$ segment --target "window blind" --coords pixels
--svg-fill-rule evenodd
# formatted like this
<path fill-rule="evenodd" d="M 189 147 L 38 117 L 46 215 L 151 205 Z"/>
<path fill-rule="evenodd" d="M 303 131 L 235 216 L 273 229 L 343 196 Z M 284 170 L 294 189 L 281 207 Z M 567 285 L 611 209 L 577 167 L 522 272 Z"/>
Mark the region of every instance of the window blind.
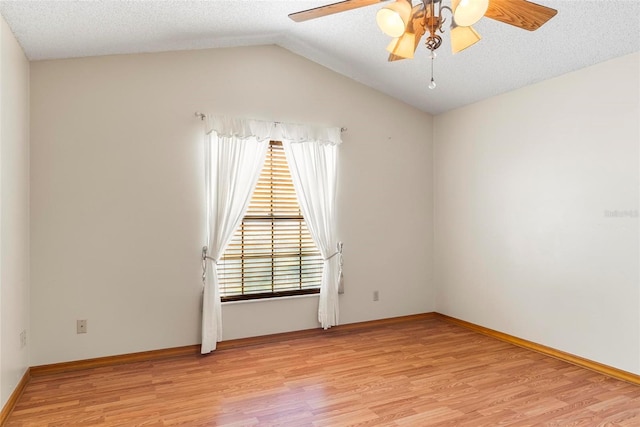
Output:
<path fill-rule="evenodd" d="M 283 147 L 281 142 L 271 141 L 262 171 L 247 212 L 217 267 L 219 276 L 221 297 L 224 301 L 293 295 L 319 292 L 323 265 L 322 258 L 309 232 L 300 210 Z"/>

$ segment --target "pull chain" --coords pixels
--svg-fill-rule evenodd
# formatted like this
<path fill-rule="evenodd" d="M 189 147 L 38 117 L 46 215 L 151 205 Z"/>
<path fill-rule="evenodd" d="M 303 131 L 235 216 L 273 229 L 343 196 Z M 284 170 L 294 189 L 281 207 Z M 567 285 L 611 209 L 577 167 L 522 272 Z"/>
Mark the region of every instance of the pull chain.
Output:
<path fill-rule="evenodd" d="M 430 54 L 429 56 L 431 60 L 431 79 L 428 88 L 432 90 L 436 88 L 436 83 L 434 79 L 434 61 L 437 55 L 433 49 L 430 50 Z"/>

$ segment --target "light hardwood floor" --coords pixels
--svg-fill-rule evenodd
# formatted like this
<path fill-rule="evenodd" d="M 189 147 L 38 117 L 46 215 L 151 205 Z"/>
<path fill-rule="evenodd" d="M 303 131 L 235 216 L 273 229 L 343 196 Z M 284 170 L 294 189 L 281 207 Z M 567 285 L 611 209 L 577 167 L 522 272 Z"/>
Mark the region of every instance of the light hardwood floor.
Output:
<path fill-rule="evenodd" d="M 436 317 L 432 317 L 359 329 L 333 329 L 317 335 L 218 351 L 208 356 L 191 355 L 151 362 L 140 362 L 32 378 L 7 422 L 6 426 L 162 426 L 166 425 L 205 426 L 557 426 L 640 426 L 640 386 L 629 384 L 474 332 Z"/>

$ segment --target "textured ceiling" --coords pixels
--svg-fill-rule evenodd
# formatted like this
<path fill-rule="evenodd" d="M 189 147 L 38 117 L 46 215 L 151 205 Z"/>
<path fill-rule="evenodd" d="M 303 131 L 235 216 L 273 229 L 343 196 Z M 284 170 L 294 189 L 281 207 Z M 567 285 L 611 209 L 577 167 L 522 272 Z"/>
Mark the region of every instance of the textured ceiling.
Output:
<path fill-rule="evenodd" d="M 300 23 L 293 22 L 286 16 L 293 12 L 332 3 L 332 0 L 140 1 L 14 1 L 0 0 L 0 11 L 31 60 L 269 44 L 276 44 L 429 113 L 436 114 L 619 56 L 640 51 L 640 0 L 538 0 L 540 4 L 557 9 L 559 14 L 537 31 L 530 32 L 485 18 L 473 27 L 484 37 L 479 43 L 456 55 L 451 55 L 447 33 L 435 63 L 436 90 L 428 90 L 430 64 L 427 49 L 421 44 L 414 59 L 388 63 L 385 48 L 390 39 L 379 31 L 375 23 L 376 5 Z"/>

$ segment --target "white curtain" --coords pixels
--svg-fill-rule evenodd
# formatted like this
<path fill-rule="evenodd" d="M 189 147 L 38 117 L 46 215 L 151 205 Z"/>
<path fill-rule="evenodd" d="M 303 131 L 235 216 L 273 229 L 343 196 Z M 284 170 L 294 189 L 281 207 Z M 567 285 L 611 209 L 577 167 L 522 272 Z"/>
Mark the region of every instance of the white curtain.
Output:
<path fill-rule="evenodd" d="M 336 228 L 337 146 L 340 142 L 340 129 L 317 129 L 292 125 L 282 125 L 281 129 L 283 145 L 302 212 L 310 232 L 324 259 L 318 311 L 318 320 L 325 330 L 339 323 L 339 311 L 338 296 L 342 279 L 342 243 L 338 240 Z"/>
<path fill-rule="evenodd" d="M 202 340 L 201 353 L 205 354 L 215 350 L 218 341 L 222 339 L 221 305 L 218 275 L 215 267 L 246 212 L 263 165 L 272 127 L 268 123 L 248 120 L 232 119 L 208 116 L 207 121 L 207 131 L 208 137 L 205 143 L 205 181 L 207 212 L 207 256 L 204 260 L 205 269 L 203 273 L 204 290 L 203 297 Z"/>
<path fill-rule="evenodd" d="M 204 282 L 201 353 L 205 354 L 215 350 L 217 342 L 222 340 L 221 304 L 216 266 L 246 212 L 259 177 L 270 140 L 282 140 L 301 208 L 311 234 L 324 259 L 324 266 L 320 292 L 319 321 L 324 329 L 338 324 L 338 292 L 342 275 L 342 245 L 336 237 L 335 225 L 337 162 L 337 145 L 341 143 L 341 130 L 337 128 L 326 128 L 212 116 L 207 116 L 207 139 L 205 149 L 205 185 L 207 197 L 207 252 L 203 262 L 204 267 L 203 278 Z"/>

